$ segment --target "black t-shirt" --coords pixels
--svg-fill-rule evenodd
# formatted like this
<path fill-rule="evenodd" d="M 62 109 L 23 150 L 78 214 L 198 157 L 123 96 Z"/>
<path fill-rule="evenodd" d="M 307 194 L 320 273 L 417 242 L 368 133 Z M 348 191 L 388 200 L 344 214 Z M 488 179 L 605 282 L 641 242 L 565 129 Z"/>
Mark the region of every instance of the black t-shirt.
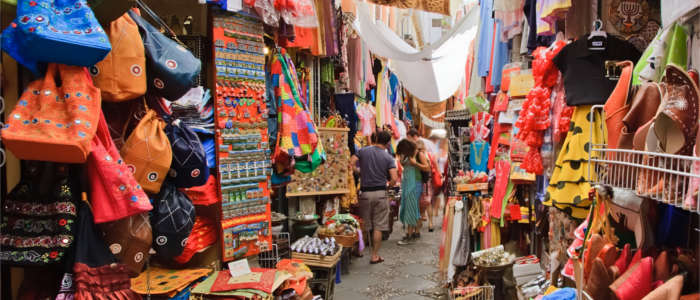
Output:
<path fill-rule="evenodd" d="M 553 62 L 563 75 L 567 106 L 572 106 L 596 104 L 604 104 L 618 82 L 605 77 L 605 61 L 611 60 L 616 61 L 630 60 L 634 62 L 638 61 L 641 54 L 631 43 L 609 35 L 605 42 L 605 50 L 589 50 L 588 36 L 586 35 L 564 47 L 554 58 Z"/>

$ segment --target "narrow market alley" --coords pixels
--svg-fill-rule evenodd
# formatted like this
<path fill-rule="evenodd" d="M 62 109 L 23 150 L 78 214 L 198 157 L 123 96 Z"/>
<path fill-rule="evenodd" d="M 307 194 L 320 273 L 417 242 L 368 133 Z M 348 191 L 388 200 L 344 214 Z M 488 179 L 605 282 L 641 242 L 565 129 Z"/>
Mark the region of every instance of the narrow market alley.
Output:
<path fill-rule="evenodd" d="M 0 0 L 0 300 L 569 300 L 700 300 L 700 0 Z"/>
<path fill-rule="evenodd" d="M 422 299 L 447 299 L 444 290 L 439 283 L 439 276 L 437 268 L 439 253 L 440 235 L 441 231 L 439 225 L 434 232 L 429 232 L 424 228 L 421 239 L 410 245 L 401 246 L 397 244 L 402 235 L 401 223 L 395 222 L 393 233 L 388 240 L 382 243 L 381 253 L 385 260 L 383 263 L 373 265 L 369 263 L 368 254 L 361 258 L 353 259 L 349 269 L 350 274 L 342 276 L 342 282 L 336 285 L 335 292 L 335 299 L 360 300 L 369 299 L 373 300 L 394 299 L 415 300 Z M 366 249 L 365 253 L 370 253 Z"/>

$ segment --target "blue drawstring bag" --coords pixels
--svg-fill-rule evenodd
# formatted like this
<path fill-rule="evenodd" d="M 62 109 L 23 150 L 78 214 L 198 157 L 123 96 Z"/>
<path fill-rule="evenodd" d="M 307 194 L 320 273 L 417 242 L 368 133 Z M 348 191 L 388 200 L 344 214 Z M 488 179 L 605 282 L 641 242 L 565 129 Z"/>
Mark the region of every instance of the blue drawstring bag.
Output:
<path fill-rule="evenodd" d="M 102 60 L 111 50 L 111 45 L 107 36 L 85 0 L 25 0 L 18 1 L 16 18 L 2 33 L 2 49 L 21 64 L 29 69 L 37 75 L 41 74 L 40 63 L 54 62 L 68 65 L 85 66 L 91 66 Z"/>
<path fill-rule="evenodd" d="M 172 39 L 162 33 L 155 27 L 149 23 L 133 10 L 129 10 L 128 14 L 139 27 L 140 32 L 145 48 L 147 60 L 148 91 L 153 93 L 170 101 L 174 101 L 180 98 L 188 92 L 194 85 L 195 80 L 201 70 L 201 61 L 197 58 L 179 42 L 175 40 L 177 38 L 172 30 L 166 27 L 166 33 L 170 35 Z M 138 0 L 138 5 L 160 25 L 166 24 L 149 8 L 142 1 Z"/>

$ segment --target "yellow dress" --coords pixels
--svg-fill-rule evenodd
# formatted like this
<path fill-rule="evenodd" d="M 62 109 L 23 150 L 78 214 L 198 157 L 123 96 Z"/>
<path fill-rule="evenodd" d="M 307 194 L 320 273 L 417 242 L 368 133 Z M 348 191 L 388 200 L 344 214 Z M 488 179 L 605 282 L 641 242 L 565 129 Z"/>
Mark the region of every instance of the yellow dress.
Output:
<path fill-rule="evenodd" d="M 588 196 L 591 186 L 589 182 L 589 154 L 593 144 L 603 144 L 607 141 L 604 119 L 600 110 L 591 113 L 591 105 L 575 107 L 571 120 L 571 125 L 556 162 L 545 196 L 545 200 L 543 204 L 555 207 L 565 212 L 576 219 L 584 219 L 587 215 L 591 202 Z M 596 178 L 595 170 L 592 165 L 590 171 L 590 178 Z M 592 157 L 600 157 L 600 153 L 594 152 Z"/>

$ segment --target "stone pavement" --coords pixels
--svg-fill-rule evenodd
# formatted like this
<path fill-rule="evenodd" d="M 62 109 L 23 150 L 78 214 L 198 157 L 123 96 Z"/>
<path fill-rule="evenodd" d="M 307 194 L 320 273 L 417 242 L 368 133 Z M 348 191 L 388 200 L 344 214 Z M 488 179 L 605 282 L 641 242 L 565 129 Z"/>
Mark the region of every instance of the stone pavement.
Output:
<path fill-rule="evenodd" d="M 383 241 L 380 255 L 386 260 L 382 263 L 373 265 L 369 264 L 370 254 L 369 249 L 365 249 L 365 255 L 361 258 L 353 257 L 349 270 L 350 274 L 342 275 L 340 284 L 336 284 L 334 299 L 339 300 L 367 300 L 402 299 L 408 300 L 419 299 L 446 299 L 445 291 L 438 282 L 437 264 L 439 255 L 440 229 L 436 228 L 431 234 L 425 226 L 421 233 L 421 239 L 410 245 L 402 246 L 396 245 L 403 235 L 400 222 L 395 222 L 393 233 L 387 241 Z"/>

